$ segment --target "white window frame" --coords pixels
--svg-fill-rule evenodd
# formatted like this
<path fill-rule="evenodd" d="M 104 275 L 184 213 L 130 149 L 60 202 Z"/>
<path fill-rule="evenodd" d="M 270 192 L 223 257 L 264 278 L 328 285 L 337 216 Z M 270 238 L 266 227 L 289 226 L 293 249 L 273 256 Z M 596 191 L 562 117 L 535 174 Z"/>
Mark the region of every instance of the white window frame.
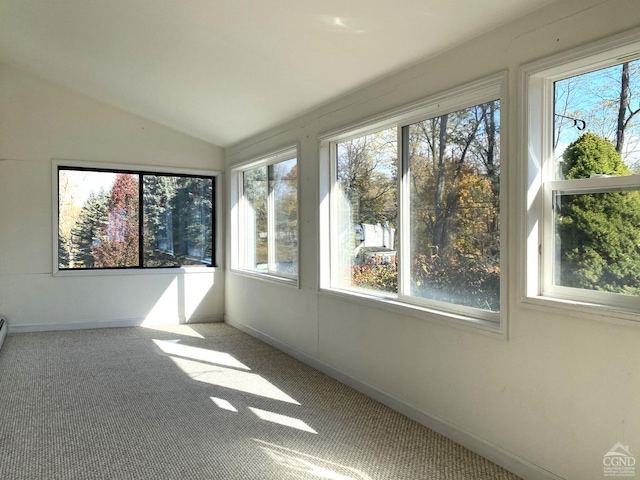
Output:
<path fill-rule="evenodd" d="M 320 135 L 320 255 L 319 276 L 320 292 L 334 296 L 435 322 L 506 338 L 507 326 L 507 262 L 506 249 L 507 241 L 506 202 L 508 167 L 506 159 L 508 134 L 507 73 L 503 72 L 382 114 Z M 408 178 L 404 173 L 408 167 L 403 163 L 398 172 L 399 194 L 399 220 L 397 228 L 401 239 L 397 248 L 399 261 L 398 296 L 387 292 L 376 292 L 345 288 L 337 285 L 335 274 L 337 267 L 337 255 L 331 255 L 337 248 L 335 229 L 336 213 L 335 186 L 337 179 L 336 144 L 396 126 L 398 137 L 398 158 L 403 159 L 402 128 L 416 122 L 477 105 L 494 100 L 500 100 L 501 193 L 500 198 L 501 275 L 500 286 L 500 312 L 491 312 L 464 306 L 430 300 L 402 294 L 409 280 L 409 263 L 411 259 L 401 252 L 409 250 L 409 235 L 401 233 L 409 231 L 409 203 Z"/>
<path fill-rule="evenodd" d="M 519 249 L 524 251 L 520 258 L 520 270 L 527 273 L 521 276 L 518 289 L 521 304 L 553 312 L 562 312 L 569 315 L 625 323 L 640 321 L 640 299 L 626 295 L 553 285 L 554 221 L 552 209 L 554 193 L 573 194 L 603 192 L 640 187 L 640 176 L 636 175 L 568 180 L 557 180 L 555 176 L 553 148 L 554 108 L 554 82 L 575 76 L 640 58 L 640 28 L 589 45 L 571 50 L 521 67 L 519 77 L 521 114 L 520 129 L 520 138 L 527 140 L 521 143 L 522 173 L 520 177 L 520 217 L 522 221 L 519 228 L 522 239 L 519 243 Z"/>
<path fill-rule="evenodd" d="M 245 216 L 248 212 L 243 192 L 244 188 L 243 180 L 245 172 L 261 167 L 269 167 L 275 164 L 294 159 L 299 170 L 299 150 L 298 145 L 286 147 L 235 166 L 230 170 L 230 198 L 231 202 L 230 213 L 231 240 L 230 244 L 231 262 L 231 270 L 237 273 L 293 286 L 299 287 L 300 264 L 298 255 L 298 261 L 297 274 L 286 274 L 271 268 L 272 260 L 275 256 L 275 244 L 268 240 L 268 266 L 266 272 L 247 267 L 246 236 Z M 269 192 L 267 203 L 268 212 L 267 216 L 268 238 L 275 239 L 275 224 L 274 220 L 275 202 L 273 192 Z M 300 177 L 298 172 L 297 185 L 297 216 L 298 220 L 297 241 L 297 251 L 301 250 L 299 233 L 300 217 L 299 207 Z"/>
<path fill-rule="evenodd" d="M 52 258 L 52 276 L 68 277 L 85 276 L 144 275 L 171 274 L 192 272 L 211 272 L 223 268 L 223 244 L 221 222 L 223 211 L 222 172 L 215 170 L 164 167 L 158 166 L 96 162 L 81 160 L 52 159 L 51 163 L 52 167 L 52 240 L 53 253 Z M 213 177 L 214 181 L 213 236 L 214 250 L 211 266 L 189 265 L 178 267 L 154 267 L 140 268 L 136 267 L 118 268 L 112 268 L 60 269 L 58 257 L 59 248 L 58 241 L 59 219 L 59 169 L 64 167 L 94 170 L 108 170 L 124 172 L 175 175 L 188 175 L 208 177 Z"/>

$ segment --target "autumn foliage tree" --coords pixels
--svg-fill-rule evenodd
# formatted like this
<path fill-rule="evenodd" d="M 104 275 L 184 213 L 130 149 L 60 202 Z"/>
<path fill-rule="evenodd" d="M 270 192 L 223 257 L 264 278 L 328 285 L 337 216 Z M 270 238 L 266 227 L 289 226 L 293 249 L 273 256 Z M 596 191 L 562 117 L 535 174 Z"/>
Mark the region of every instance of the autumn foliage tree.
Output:
<path fill-rule="evenodd" d="M 410 125 L 408 139 L 409 143 L 411 199 L 412 294 L 428 298 L 490 310 L 499 310 L 500 245 L 499 240 L 499 178 L 500 174 L 499 147 L 499 102 L 495 101 L 453 112 Z"/>
<path fill-rule="evenodd" d="M 139 230 L 138 217 L 139 207 L 138 182 L 135 175 L 120 173 L 116 177 L 107 205 L 106 222 L 101 227 L 97 241 L 93 248 L 94 266 L 99 268 L 137 266 L 139 262 Z"/>

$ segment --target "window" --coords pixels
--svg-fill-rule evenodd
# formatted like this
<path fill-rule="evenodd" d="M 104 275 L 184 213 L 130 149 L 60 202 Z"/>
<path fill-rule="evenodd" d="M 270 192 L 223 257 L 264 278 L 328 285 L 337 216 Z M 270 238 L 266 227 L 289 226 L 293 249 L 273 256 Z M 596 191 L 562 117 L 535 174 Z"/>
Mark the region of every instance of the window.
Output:
<path fill-rule="evenodd" d="M 336 175 L 334 197 L 336 204 L 336 244 L 337 254 L 334 263 L 336 267 L 334 285 L 343 288 L 352 288 L 393 293 L 397 293 L 397 259 L 395 234 L 398 217 L 397 175 L 398 167 L 397 128 L 393 127 L 334 144 Z"/>
<path fill-rule="evenodd" d="M 322 249 L 321 286 L 328 291 L 373 300 L 382 300 L 385 304 L 444 314 L 449 321 L 453 318 L 483 322 L 494 327 L 500 323 L 501 302 L 501 195 L 501 92 L 503 76 L 498 75 L 415 105 L 403 108 L 357 127 L 327 134 L 321 138 L 327 175 L 320 195 L 327 194 L 329 201 L 322 213 L 325 244 Z"/>
<path fill-rule="evenodd" d="M 266 276 L 285 281 L 296 281 L 298 273 L 298 218 L 297 193 L 298 189 L 296 148 L 290 148 L 232 170 L 232 196 L 236 201 L 236 206 L 232 210 L 232 255 L 234 268 L 248 273 Z"/>
<path fill-rule="evenodd" d="M 527 299 L 555 300 L 563 308 L 585 307 L 624 312 L 640 312 L 640 53 L 640 34 L 615 38 L 525 67 L 523 77 L 528 98 L 527 114 L 529 171 L 527 189 L 527 265 L 529 269 L 525 289 Z"/>
<path fill-rule="evenodd" d="M 214 199 L 215 181 L 213 176 L 135 171 L 77 166 L 57 165 L 57 270 L 70 270 L 124 269 L 131 268 L 181 267 L 193 265 L 212 266 L 214 262 Z"/>

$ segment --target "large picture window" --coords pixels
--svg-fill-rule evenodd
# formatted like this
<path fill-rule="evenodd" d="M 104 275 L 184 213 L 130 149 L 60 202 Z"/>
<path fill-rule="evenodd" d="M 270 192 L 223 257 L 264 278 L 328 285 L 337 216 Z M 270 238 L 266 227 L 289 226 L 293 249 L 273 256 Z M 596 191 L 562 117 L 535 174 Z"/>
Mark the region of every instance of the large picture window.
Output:
<path fill-rule="evenodd" d="M 57 167 L 58 195 L 58 225 L 57 262 L 58 270 L 80 270 L 173 267 L 196 265 L 212 266 L 214 262 L 214 200 L 215 180 L 213 176 L 102 169 L 61 165 Z"/>
<path fill-rule="evenodd" d="M 325 185 L 329 201 L 323 213 L 326 241 L 321 264 L 322 287 L 343 294 L 354 294 L 361 298 L 386 299 L 393 304 L 454 316 L 458 319 L 480 320 L 490 324 L 499 324 L 501 308 L 501 175 L 501 75 L 426 101 L 421 104 L 384 115 L 369 126 L 346 129 L 322 138 L 328 170 L 332 172 Z"/>
<path fill-rule="evenodd" d="M 296 149 L 287 149 L 234 170 L 232 174 L 232 192 L 237 201 L 232 216 L 233 247 L 232 245 L 233 267 L 248 273 L 264 275 L 286 281 L 296 281 L 298 273 L 298 186 Z"/>
<path fill-rule="evenodd" d="M 603 308 L 613 311 L 640 313 L 640 55 L 640 34 L 620 36 L 587 48 L 577 50 L 524 68 L 528 101 L 529 170 L 528 199 L 529 225 L 538 227 L 529 229 L 527 238 L 529 273 L 526 289 L 528 298 L 547 299 L 564 302 L 565 307 L 584 306 Z"/>

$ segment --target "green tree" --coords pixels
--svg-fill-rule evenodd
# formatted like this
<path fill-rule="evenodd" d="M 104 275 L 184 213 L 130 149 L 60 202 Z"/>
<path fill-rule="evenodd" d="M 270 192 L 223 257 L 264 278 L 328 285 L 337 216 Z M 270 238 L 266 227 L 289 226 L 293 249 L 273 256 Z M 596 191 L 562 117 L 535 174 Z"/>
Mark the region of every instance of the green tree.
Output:
<path fill-rule="evenodd" d="M 631 294 L 640 294 L 640 193 L 636 191 L 611 192 L 565 195 L 561 197 L 561 204 L 556 212 L 557 239 L 559 243 L 560 271 L 556 273 L 556 283 L 565 286 Z M 561 166 L 565 179 L 588 178 L 592 175 L 627 175 L 631 173 L 612 143 L 600 136 L 587 131 L 566 149 Z"/>
<path fill-rule="evenodd" d="M 176 177 L 176 189 L 171 204 L 173 212 L 173 230 L 178 233 L 174 236 L 174 250 L 176 257 L 181 258 L 181 264 L 201 263 L 204 259 L 211 259 L 212 255 L 212 195 L 213 183 L 211 179 L 195 177 Z"/>
<path fill-rule="evenodd" d="M 80 212 L 78 220 L 71 232 L 72 244 L 71 249 L 73 265 L 67 265 L 76 268 L 93 268 L 95 264 L 93 249 L 100 241 L 102 230 L 107 221 L 107 206 L 109 198 L 109 193 L 104 190 L 100 190 L 100 192 L 96 194 L 92 192 L 86 200 Z"/>
<path fill-rule="evenodd" d="M 176 189 L 176 178 L 168 175 L 144 175 L 143 180 L 144 228 L 144 265 L 148 267 L 174 266 L 179 264 L 174 257 L 173 213 L 172 204 Z"/>

